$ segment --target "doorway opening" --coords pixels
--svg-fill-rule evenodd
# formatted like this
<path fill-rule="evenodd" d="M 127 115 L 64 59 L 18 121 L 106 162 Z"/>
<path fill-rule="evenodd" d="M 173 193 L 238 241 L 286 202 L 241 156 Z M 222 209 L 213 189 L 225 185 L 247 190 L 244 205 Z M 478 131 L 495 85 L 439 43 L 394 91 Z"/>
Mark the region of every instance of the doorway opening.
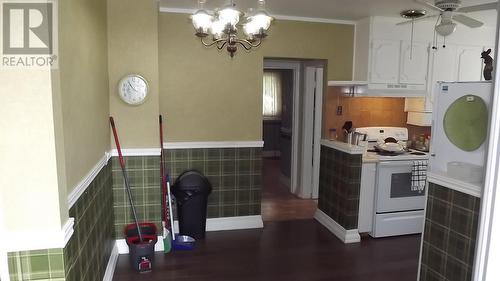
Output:
<path fill-rule="evenodd" d="M 317 207 L 317 180 L 319 176 L 319 170 L 315 171 L 319 164 L 319 145 L 321 134 L 321 104 L 324 85 L 323 76 L 324 63 L 318 61 L 282 60 L 265 60 L 263 75 L 263 136 L 264 144 L 263 155 L 262 214 L 264 221 L 277 221 L 301 219 L 312 219 Z"/>

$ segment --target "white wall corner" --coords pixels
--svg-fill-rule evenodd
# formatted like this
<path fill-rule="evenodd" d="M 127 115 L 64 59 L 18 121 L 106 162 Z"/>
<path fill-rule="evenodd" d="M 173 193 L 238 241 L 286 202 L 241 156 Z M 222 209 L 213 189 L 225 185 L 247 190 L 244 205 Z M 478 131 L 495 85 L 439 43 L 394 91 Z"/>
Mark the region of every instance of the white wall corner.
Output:
<path fill-rule="evenodd" d="M 103 279 L 103 281 L 112 281 L 113 279 L 114 273 L 118 259 L 119 255 L 119 251 L 116 241 L 115 243 L 110 256 L 108 262 Z"/>
<path fill-rule="evenodd" d="M 64 246 L 60 248 L 64 248 L 67 244 L 71 238 L 74 233 L 74 229 L 75 219 L 76 218 L 70 217 L 62 229 L 63 239 L 63 244 Z"/>
<path fill-rule="evenodd" d="M 340 225 L 321 210 L 317 209 L 314 218 L 336 236 L 343 242 L 347 244 L 350 243 L 358 243 L 362 240 L 357 229 L 347 230 Z"/>
<path fill-rule="evenodd" d="M 7 252 L 3 252 L 5 251 L 2 249 L 0 249 L 0 280 L 5 281 L 10 281 L 10 278 L 8 266 L 8 261 Z"/>
<path fill-rule="evenodd" d="M 16 252 L 33 250 L 56 249 L 64 248 L 74 233 L 74 228 L 75 218 L 69 218 L 65 224 L 58 230 L 43 230 L 28 232 L 11 232 L 3 233 L 4 237 L 3 236 L 4 241 L 11 241 L 11 243 L 5 243 L 2 250 L 6 252 Z M 32 238 L 36 235 L 36 239 Z"/>

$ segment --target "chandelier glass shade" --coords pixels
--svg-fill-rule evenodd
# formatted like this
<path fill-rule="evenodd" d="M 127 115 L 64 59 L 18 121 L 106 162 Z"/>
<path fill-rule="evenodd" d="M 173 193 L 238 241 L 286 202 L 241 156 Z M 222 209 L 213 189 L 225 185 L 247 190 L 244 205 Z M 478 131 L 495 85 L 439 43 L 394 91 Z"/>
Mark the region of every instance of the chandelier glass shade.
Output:
<path fill-rule="evenodd" d="M 226 48 L 232 58 L 240 45 L 247 51 L 260 46 L 263 39 L 267 36 L 267 32 L 273 19 L 265 10 L 265 4 L 264 0 L 259 0 L 257 9 L 245 14 L 236 9 L 234 2 L 230 0 L 229 4 L 214 12 L 209 12 L 203 8 L 205 1 L 199 1 L 200 9 L 195 12 L 191 17 L 192 23 L 196 31 L 195 35 L 200 38 L 203 45 L 207 47 L 216 46 L 220 50 Z M 242 38 L 238 37 L 238 29 L 242 29 L 244 37 Z M 211 36 L 211 40 L 206 38 Z M 243 19 L 244 23 L 240 23 Z"/>

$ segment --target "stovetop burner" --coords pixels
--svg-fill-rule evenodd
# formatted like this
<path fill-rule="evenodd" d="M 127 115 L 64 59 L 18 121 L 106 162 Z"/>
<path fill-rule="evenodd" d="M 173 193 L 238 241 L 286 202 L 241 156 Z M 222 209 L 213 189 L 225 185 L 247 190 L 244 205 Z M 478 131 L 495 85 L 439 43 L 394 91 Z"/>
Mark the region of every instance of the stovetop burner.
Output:
<path fill-rule="evenodd" d="M 375 149 L 369 149 L 371 150 L 367 150 L 367 152 L 372 152 L 376 153 L 381 156 L 398 156 L 403 154 L 405 153 L 398 153 L 394 152 L 386 151 Z"/>

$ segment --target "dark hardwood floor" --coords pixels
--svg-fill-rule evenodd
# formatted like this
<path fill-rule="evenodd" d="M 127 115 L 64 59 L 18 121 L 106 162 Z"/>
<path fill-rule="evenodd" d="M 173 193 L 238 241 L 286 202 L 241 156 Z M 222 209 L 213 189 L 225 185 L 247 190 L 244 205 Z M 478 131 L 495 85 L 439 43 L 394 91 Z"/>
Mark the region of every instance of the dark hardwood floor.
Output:
<path fill-rule="evenodd" d="M 120 255 L 113 281 L 139 281 L 143 280 L 156 281 L 164 280 L 187 281 L 245 281 L 266 280 L 303 281 L 416 281 L 420 235 L 380 239 L 364 237 L 361 243 L 345 245 L 326 229 L 314 220 L 296 220 L 294 221 L 266 222 L 264 229 L 215 232 L 209 232 L 205 241 L 198 241 L 194 251 L 174 252 L 165 255 L 161 253 L 156 255 L 156 262 L 153 272 L 145 274 L 138 274 L 129 267 L 127 255 Z"/>
<path fill-rule="evenodd" d="M 263 165 L 262 198 L 261 211 L 262 217 L 264 221 L 279 221 L 299 219 L 312 219 L 314 215 L 317 205 L 316 200 L 307 200 L 301 199 L 292 194 L 287 186 L 280 181 L 280 160 L 275 158 L 263 158 Z"/>

